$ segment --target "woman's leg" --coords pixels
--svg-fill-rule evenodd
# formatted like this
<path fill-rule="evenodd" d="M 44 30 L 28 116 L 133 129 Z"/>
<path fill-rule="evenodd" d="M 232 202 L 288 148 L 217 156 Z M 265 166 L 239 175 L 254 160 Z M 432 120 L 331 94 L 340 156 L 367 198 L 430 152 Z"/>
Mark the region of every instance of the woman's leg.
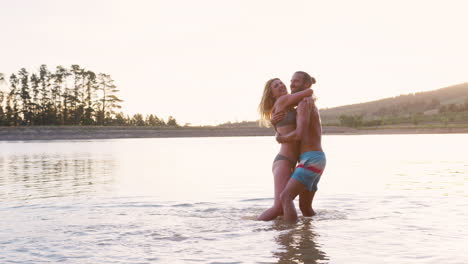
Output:
<path fill-rule="evenodd" d="M 259 216 L 258 215 L 257 220 L 268 221 L 275 219 L 278 216 L 283 214 L 282 204 L 280 198 L 281 193 L 284 189 L 292 173 L 292 169 L 289 161 L 285 160 L 279 160 L 273 163 L 274 188 L 274 203 L 272 207 L 268 209 Z"/>

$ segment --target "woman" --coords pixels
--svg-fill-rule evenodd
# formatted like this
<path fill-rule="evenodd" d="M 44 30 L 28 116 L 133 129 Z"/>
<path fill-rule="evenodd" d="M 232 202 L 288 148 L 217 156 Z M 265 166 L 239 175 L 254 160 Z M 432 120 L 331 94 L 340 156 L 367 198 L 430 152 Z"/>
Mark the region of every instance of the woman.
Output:
<path fill-rule="evenodd" d="M 279 112 L 286 112 L 286 117 L 275 125 L 275 130 L 280 134 L 288 134 L 296 129 L 296 110 L 293 108 L 303 99 L 312 96 L 313 92 L 310 88 L 293 94 L 288 94 L 286 87 L 280 79 L 275 78 L 269 80 L 265 85 L 262 98 L 259 107 L 259 112 L 261 116 L 261 124 L 269 126 L 269 121 L 272 115 Z M 272 171 L 274 176 L 274 205 L 260 215 L 257 220 L 269 221 L 274 219 L 283 213 L 282 204 L 280 199 L 280 195 L 289 179 L 295 167 L 299 153 L 299 146 L 297 141 L 288 143 L 282 143 L 278 154 L 273 161 Z"/>

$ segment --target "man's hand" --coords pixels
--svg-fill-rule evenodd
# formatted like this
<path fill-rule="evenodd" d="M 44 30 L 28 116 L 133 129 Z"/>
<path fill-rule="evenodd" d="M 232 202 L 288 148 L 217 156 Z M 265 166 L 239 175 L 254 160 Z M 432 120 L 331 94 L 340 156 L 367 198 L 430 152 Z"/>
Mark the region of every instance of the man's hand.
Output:
<path fill-rule="evenodd" d="M 282 112 L 278 112 L 274 114 L 273 115 L 270 120 L 270 121 L 274 126 L 279 122 L 284 119 L 285 115 L 286 115 L 285 111 L 280 111 Z"/>
<path fill-rule="evenodd" d="M 312 105 L 313 101 L 311 97 L 307 97 L 303 99 L 298 105 L 298 106 L 300 105 L 304 105 L 302 106 L 307 108 L 305 109 L 310 109 Z"/>
<path fill-rule="evenodd" d="M 276 141 L 281 144 L 284 143 L 288 143 L 301 140 L 301 139 L 298 135 L 296 131 L 294 131 L 286 135 L 279 135 L 279 133 L 276 137 Z"/>
<path fill-rule="evenodd" d="M 276 133 L 275 137 L 276 141 L 280 144 L 285 142 L 284 140 L 284 136 L 282 136 L 278 133 Z"/>

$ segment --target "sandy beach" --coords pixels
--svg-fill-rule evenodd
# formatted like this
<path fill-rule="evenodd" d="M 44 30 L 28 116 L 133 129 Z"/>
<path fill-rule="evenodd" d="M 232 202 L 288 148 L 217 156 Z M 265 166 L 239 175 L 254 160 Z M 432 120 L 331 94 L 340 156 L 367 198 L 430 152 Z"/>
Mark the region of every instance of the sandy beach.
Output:
<path fill-rule="evenodd" d="M 245 136 L 273 136 L 275 131 L 271 128 L 258 128 L 254 127 L 248 128 L 235 128 L 201 127 L 165 128 L 143 127 L 110 127 L 88 126 L 39 126 L 35 127 L 0 127 L 0 140 L 5 141 L 42 140 L 64 140 L 87 139 L 137 138 L 163 138 L 186 137 L 222 137 Z M 376 129 L 357 129 L 342 127 L 333 127 L 327 126 L 322 129 L 325 135 L 393 134 L 432 134 L 455 133 L 468 133 L 468 127 L 415 128 L 407 127 Z"/>

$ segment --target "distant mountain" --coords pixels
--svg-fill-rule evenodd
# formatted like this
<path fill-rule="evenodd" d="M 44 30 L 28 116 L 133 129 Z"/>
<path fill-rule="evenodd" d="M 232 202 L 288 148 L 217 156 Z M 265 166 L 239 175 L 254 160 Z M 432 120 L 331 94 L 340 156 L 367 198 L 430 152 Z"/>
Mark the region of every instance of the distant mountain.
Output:
<path fill-rule="evenodd" d="M 468 82 L 459 84 L 435 90 L 404 95 L 368 102 L 331 108 L 319 109 L 323 124 L 339 124 L 343 125 L 343 117 L 359 117 L 362 122 L 373 120 L 396 119 L 405 122 L 414 121 L 415 116 L 422 120 L 437 122 L 438 118 L 442 113 L 453 112 L 463 112 L 468 111 Z M 455 121 L 460 121 L 465 117 L 449 117 Z M 400 121 L 396 121 L 392 123 L 397 123 Z M 378 123 L 375 125 L 383 125 Z"/>

